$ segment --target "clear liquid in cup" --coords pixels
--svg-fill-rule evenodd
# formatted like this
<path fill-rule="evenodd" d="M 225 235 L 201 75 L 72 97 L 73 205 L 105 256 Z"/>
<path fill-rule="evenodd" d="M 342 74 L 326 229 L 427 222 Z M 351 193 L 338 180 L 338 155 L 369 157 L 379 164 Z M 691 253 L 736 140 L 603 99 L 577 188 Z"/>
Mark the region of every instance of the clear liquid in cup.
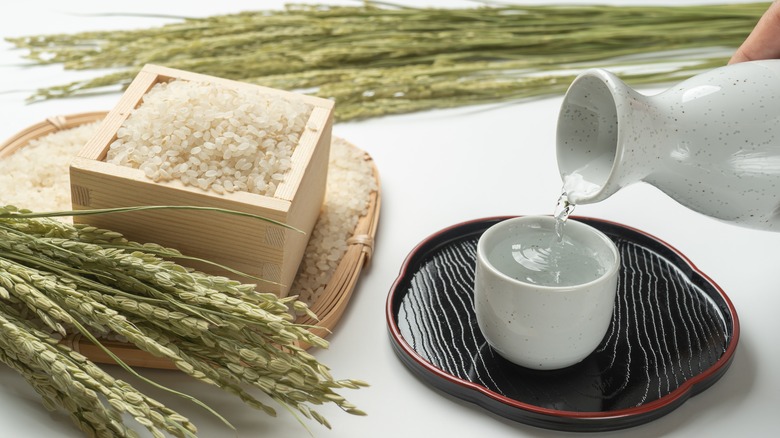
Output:
<path fill-rule="evenodd" d="M 593 185 L 585 180 L 578 172 L 564 177 L 564 184 L 554 212 L 555 224 L 554 230 L 542 229 L 525 229 L 521 234 L 502 241 L 488 254 L 488 259 L 498 270 L 515 279 L 529 283 L 547 286 L 567 286 L 587 283 L 597 279 L 606 273 L 607 269 L 599 258 L 597 253 L 565 233 L 565 224 L 576 206 L 574 201 L 581 195 L 593 190 Z"/>
<path fill-rule="evenodd" d="M 606 273 L 608 268 L 600 259 L 598 253 L 565 233 L 559 242 L 555 230 L 539 228 L 525 228 L 522 232 L 501 241 L 488 252 L 488 260 L 494 267 L 506 275 L 520 281 L 545 286 L 567 286 L 583 284 L 597 279 Z"/>
<path fill-rule="evenodd" d="M 555 223 L 554 230 L 539 228 L 527 228 L 517 235 L 501 241 L 488 253 L 488 260 L 496 269 L 517 280 L 544 286 L 569 286 L 587 283 L 597 279 L 606 273 L 608 269 L 599 257 L 598 253 L 565 233 L 565 224 L 575 208 L 576 200 L 598 189 L 598 186 L 588 181 L 577 171 L 564 177 L 562 193 L 558 200 L 554 213 Z"/>

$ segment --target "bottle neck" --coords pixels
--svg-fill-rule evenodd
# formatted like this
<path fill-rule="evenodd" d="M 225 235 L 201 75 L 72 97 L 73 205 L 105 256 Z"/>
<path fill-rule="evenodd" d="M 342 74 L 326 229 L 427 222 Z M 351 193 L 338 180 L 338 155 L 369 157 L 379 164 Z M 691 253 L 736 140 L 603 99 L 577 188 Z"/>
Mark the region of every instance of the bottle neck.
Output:
<path fill-rule="evenodd" d="M 565 188 L 572 202 L 585 204 L 597 202 L 607 198 L 625 186 L 643 179 L 649 172 L 648 167 L 653 151 L 660 147 L 658 136 L 663 132 L 653 107 L 648 98 L 634 91 L 612 74 L 600 69 L 592 69 L 578 76 L 567 91 L 558 120 L 557 135 L 557 160 Z"/>

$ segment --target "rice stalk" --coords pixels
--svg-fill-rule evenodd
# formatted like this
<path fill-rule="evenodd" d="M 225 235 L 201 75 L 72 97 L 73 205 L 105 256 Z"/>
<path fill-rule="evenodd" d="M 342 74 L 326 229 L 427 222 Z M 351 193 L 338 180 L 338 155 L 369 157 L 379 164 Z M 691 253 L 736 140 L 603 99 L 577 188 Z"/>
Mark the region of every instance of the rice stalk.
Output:
<path fill-rule="evenodd" d="M 119 336 L 152 355 L 169 359 L 183 373 L 235 395 L 247 405 L 274 416 L 277 411 L 249 390 L 259 390 L 301 420 L 307 418 L 329 427 L 328 421 L 311 407 L 331 402 L 352 415 L 365 415 L 335 391 L 342 388 L 354 389 L 367 385 L 359 380 L 334 380 L 328 369 L 298 344 L 327 347 L 327 342 L 295 322 L 293 314 L 310 313 L 306 305 L 292 297 L 283 298 L 254 292 L 254 286 L 194 271 L 164 258 L 179 252 L 152 244 L 143 245 L 125 240 L 121 234 L 84 225 L 67 224 L 47 218 L 56 215 L 70 215 L 74 212 L 38 214 L 10 206 L 0 208 L 0 360 L 21 373 L 40 395 L 48 408 L 63 408 L 88 436 L 137 436 L 124 422 L 122 414 L 127 413 L 156 436 L 195 436 L 196 429 L 186 418 L 142 394 L 128 384 L 113 378 L 57 340 L 75 332 L 94 342 L 136 377 L 197 403 L 233 427 L 215 411 L 190 396 L 172 391 L 138 375 L 99 342 L 98 336 Z"/>
<path fill-rule="evenodd" d="M 656 84 L 679 80 L 726 62 L 730 54 L 744 40 L 766 8 L 766 3 L 682 6 L 526 5 L 485 5 L 464 9 L 402 7 L 369 3 L 359 6 L 291 5 L 282 10 L 261 10 L 202 18 L 186 18 L 180 22 L 152 28 L 10 38 L 10 42 L 27 51 L 27 58 L 34 64 L 62 64 L 66 69 L 85 70 L 110 68 L 116 71 L 92 79 L 38 90 L 30 100 L 58 98 L 126 87 L 143 65 L 150 63 L 278 88 L 301 91 L 336 100 L 336 118 L 342 121 L 424 110 L 494 102 L 514 101 L 562 93 L 576 73 L 593 66 L 617 70 L 629 85 Z M 651 66 L 644 71 L 624 70 L 628 66 Z"/>

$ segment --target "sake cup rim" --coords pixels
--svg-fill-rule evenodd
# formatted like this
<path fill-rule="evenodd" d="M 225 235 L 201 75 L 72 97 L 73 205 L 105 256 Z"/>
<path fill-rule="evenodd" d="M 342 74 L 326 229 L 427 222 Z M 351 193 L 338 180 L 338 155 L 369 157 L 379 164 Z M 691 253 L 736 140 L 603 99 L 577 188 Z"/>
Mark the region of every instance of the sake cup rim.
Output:
<path fill-rule="evenodd" d="M 556 219 L 552 216 L 542 215 L 527 215 L 507 219 L 497 223 L 488 228 L 479 238 L 477 246 L 477 262 L 480 263 L 492 273 L 505 281 L 526 287 L 549 292 L 571 292 L 586 288 L 607 281 L 616 274 L 620 266 L 620 255 L 615 243 L 603 232 L 589 225 L 571 218 L 566 220 L 566 232 L 573 232 L 579 235 L 591 235 L 596 237 L 604 246 L 612 256 L 609 267 L 597 278 L 586 282 L 570 285 L 558 286 L 537 284 L 517 279 L 502 272 L 490 263 L 487 256 L 486 242 L 492 235 L 500 232 L 505 228 L 520 223 L 538 223 L 544 226 L 550 226 L 554 227 Z"/>

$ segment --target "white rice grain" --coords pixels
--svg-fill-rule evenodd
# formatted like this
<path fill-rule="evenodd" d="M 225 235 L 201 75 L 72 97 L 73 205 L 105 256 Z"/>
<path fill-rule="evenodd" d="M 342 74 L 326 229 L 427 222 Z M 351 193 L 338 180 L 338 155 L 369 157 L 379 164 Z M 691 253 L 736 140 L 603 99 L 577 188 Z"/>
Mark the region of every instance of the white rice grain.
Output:
<path fill-rule="evenodd" d="M 31 141 L 25 146 L 0 161 L 0 204 L 9 204 L 35 211 L 71 210 L 69 174 L 70 157 L 74 157 L 82 147 L 92 137 L 100 122 L 96 122 L 74 128 L 58 131 Z"/>
<path fill-rule="evenodd" d="M 179 80 L 157 84 L 145 95 L 141 104 L 134 110 L 117 131 L 117 139 L 110 146 L 106 160 L 111 163 L 139 169 L 156 182 L 178 180 L 185 184 L 220 193 L 241 190 L 272 197 L 291 166 L 291 156 L 312 111 L 311 105 L 252 89 L 239 90 L 218 85 Z M 240 181 L 253 181 L 249 184 L 236 184 Z"/>
<path fill-rule="evenodd" d="M 347 241 L 352 235 L 360 217 L 366 214 L 372 192 L 377 189 L 372 167 L 365 159 L 362 151 L 341 139 L 334 137 L 332 141 L 325 200 L 320 214 L 313 230 L 298 272 L 291 289 L 291 294 L 298 294 L 302 301 L 311 304 L 320 298 L 347 250 Z M 99 122 L 61 131 L 33 141 L 0 162 L 0 203 L 11 204 L 37 211 L 71 210 L 68 170 L 69 159 L 65 158 L 74 156 L 96 131 Z M 233 183 L 227 178 L 220 188 L 226 191 L 238 190 L 242 185 L 246 189 L 246 183 Z M 181 163 L 175 170 L 185 174 L 191 164 Z M 191 176 L 193 181 L 206 180 L 194 172 Z"/>
<path fill-rule="evenodd" d="M 332 141 L 327 184 L 324 204 L 309 240 L 304 256 L 293 284 L 290 293 L 299 295 L 299 299 L 310 304 L 316 302 L 322 294 L 347 250 L 347 241 L 353 234 L 359 219 L 367 213 L 371 192 L 378 190 L 371 163 L 366 161 L 364 152 L 341 139 L 334 137 Z"/>

